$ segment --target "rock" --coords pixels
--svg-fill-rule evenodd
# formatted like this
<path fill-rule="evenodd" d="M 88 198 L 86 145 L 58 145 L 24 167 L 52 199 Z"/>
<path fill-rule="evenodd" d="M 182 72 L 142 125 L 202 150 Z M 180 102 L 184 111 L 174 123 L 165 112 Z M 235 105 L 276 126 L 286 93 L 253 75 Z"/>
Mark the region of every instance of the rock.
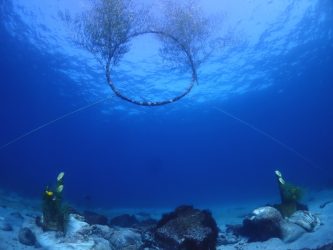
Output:
<path fill-rule="evenodd" d="M 252 213 L 251 220 L 256 220 L 260 221 L 261 220 L 268 220 L 274 222 L 279 222 L 283 219 L 281 214 L 278 210 L 273 207 L 269 206 L 264 206 L 266 207 L 262 207 L 255 209 Z"/>
<path fill-rule="evenodd" d="M 0 230 L 5 231 L 13 231 L 13 227 L 11 226 L 12 225 L 4 221 L 0 221 Z"/>
<path fill-rule="evenodd" d="M 92 225 L 89 230 L 90 230 L 90 233 L 97 237 L 103 238 L 108 240 L 111 236 L 113 232 L 113 229 L 105 225 Z"/>
<path fill-rule="evenodd" d="M 68 221 L 66 229 L 66 235 L 73 235 L 80 231 L 86 229 L 84 228 L 89 228 L 89 224 L 83 221 L 85 219 L 79 215 L 75 214 L 70 214 L 68 217 Z"/>
<path fill-rule="evenodd" d="M 111 249 L 122 250 L 135 250 L 140 249 L 143 243 L 142 240 L 140 233 L 139 233 L 132 229 L 122 228 L 116 228 L 112 233 L 109 239 L 110 244 L 113 248 Z"/>
<path fill-rule="evenodd" d="M 305 229 L 306 231 L 311 232 L 315 230 L 320 224 L 320 219 L 309 211 L 301 210 L 299 211 L 297 211 L 291 215 L 288 221 L 298 225 Z"/>
<path fill-rule="evenodd" d="M 82 250 L 133 250 L 142 249 L 142 241 L 141 234 L 135 230 L 118 227 L 114 228 L 111 228 L 105 225 L 91 225 L 81 220 L 80 216 L 71 214 L 69 217 L 69 230 L 64 237 L 58 237 L 56 232 L 46 232 L 38 236 L 39 241 L 44 249 L 53 250 L 67 250 L 71 249 Z"/>
<path fill-rule="evenodd" d="M 72 249 L 79 250 L 110 250 L 111 248 L 108 240 L 103 238 L 98 234 L 102 230 L 95 230 L 95 225 L 90 227 L 88 223 L 87 226 L 82 227 L 78 230 L 75 230 L 69 234 L 63 235 L 58 235 L 58 232 L 52 231 L 47 231 L 39 235 L 38 234 L 38 239 L 43 249 L 54 250 L 74 250 Z M 109 228 L 105 226 L 100 227 L 104 227 Z"/>
<path fill-rule="evenodd" d="M 329 243 L 331 244 L 327 244 L 323 246 L 313 249 L 305 248 L 300 250 L 333 250 L 333 243 Z"/>
<path fill-rule="evenodd" d="M 101 238 L 94 238 L 94 245 L 92 249 L 93 250 L 109 250 L 111 249 L 109 241 L 105 239 Z"/>
<path fill-rule="evenodd" d="M 98 214 L 94 212 L 88 211 L 84 211 L 83 214 L 84 219 L 85 217 L 85 221 L 91 225 L 99 224 L 100 225 L 106 225 L 108 224 L 108 220 L 106 216 Z"/>
<path fill-rule="evenodd" d="M 140 222 L 150 220 L 152 220 L 152 218 L 150 214 L 145 212 L 140 212 L 135 214 L 135 218 Z"/>
<path fill-rule="evenodd" d="M 293 242 L 299 238 L 306 232 L 305 229 L 296 224 L 295 224 L 285 220 L 280 223 L 281 233 L 281 237 L 284 242 L 287 243 Z"/>
<path fill-rule="evenodd" d="M 41 245 L 42 249 L 53 250 L 74 250 L 72 249 L 79 250 L 97 250 L 97 248 L 94 248 L 95 242 L 94 240 L 90 239 L 79 239 L 74 235 L 63 237 L 57 237 L 55 231 L 47 231 L 37 236 L 38 240 Z"/>
<path fill-rule="evenodd" d="M 147 213 L 142 212 L 140 213 L 135 214 L 135 217 L 138 222 L 134 227 L 135 228 L 145 231 L 149 230 L 156 227 L 158 221 L 154 219 Z"/>
<path fill-rule="evenodd" d="M 0 230 L 5 231 L 13 231 L 13 228 L 11 224 L 6 220 L 2 217 L 0 217 Z"/>
<path fill-rule="evenodd" d="M 164 215 L 157 225 L 155 232 L 155 236 L 160 244 L 162 249 L 205 250 L 216 249 L 216 246 L 218 234 L 218 229 L 215 221 L 209 211 L 195 209 L 191 206 L 180 206 L 173 212 Z"/>
<path fill-rule="evenodd" d="M 282 216 L 278 210 L 269 206 L 261 207 L 254 210 L 249 218 L 244 219 L 242 227 L 237 229 L 236 234 L 247 237 L 249 242 L 261 241 L 265 241 L 271 238 L 280 238 L 281 236 L 280 222 L 283 220 Z"/>
<path fill-rule="evenodd" d="M 333 250 L 333 243 L 332 243 L 325 245 L 316 249 L 317 250 Z"/>
<path fill-rule="evenodd" d="M 155 227 L 157 223 L 157 220 L 153 219 L 148 215 L 150 214 L 143 213 L 139 213 L 134 215 L 125 214 L 115 217 L 110 220 L 109 225 L 127 228 L 132 228 L 139 229 L 143 231 L 146 231 L 151 229 Z"/>
<path fill-rule="evenodd" d="M 219 246 L 222 245 L 226 245 L 235 244 L 241 240 L 235 235 L 236 234 L 230 233 L 224 232 L 226 233 L 219 233 L 217 241 L 217 245 Z"/>
<path fill-rule="evenodd" d="M 113 226 L 126 227 L 135 227 L 139 222 L 135 216 L 133 215 L 125 214 L 123 215 L 122 215 L 115 217 L 111 219 L 109 224 Z"/>
<path fill-rule="evenodd" d="M 43 228 L 44 231 L 44 226 L 42 222 L 42 217 L 40 216 L 36 216 L 35 221 L 35 223 L 38 227 Z"/>
<path fill-rule="evenodd" d="M 20 243 L 25 245 L 32 246 L 36 244 L 36 237 L 32 231 L 28 228 L 24 227 L 26 228 L 21 228 L 19 232 L 18 237 Z"/>
<path fill-rule="evenodd" d="M 248 242 L 261 241 L 265 241 L 272 238 L 281 238 L 284 242 L 289 243 L 294 241 L 301 237 L 304 233 L 313 231 L 320 223 L 319 218 L 308 211 L 304 210 L 300 210 L 292 214 L 290 218 L 283 219 L 282 216 L 278 210 L 270 206 L 266 206 L 254 210 L 252 214 L 247 218 L 243 220 L 243 224 L 239 225 L 227 226 L 227 231 L 231 231 L 237 236 L 244 236 L 248 238 Z"/>

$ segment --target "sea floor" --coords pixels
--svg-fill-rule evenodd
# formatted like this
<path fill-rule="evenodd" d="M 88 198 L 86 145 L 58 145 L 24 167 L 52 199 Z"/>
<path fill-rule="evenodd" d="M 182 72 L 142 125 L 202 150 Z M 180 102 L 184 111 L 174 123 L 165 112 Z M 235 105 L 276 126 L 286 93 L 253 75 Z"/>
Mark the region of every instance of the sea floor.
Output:
<path fill-rule="evenodd" d="M 217 250 L 291 250 L 312 249 L 317 249 L 325 245 L 333 243 L 333 194 L 333 190 L 312 191 L 305 202 L 308 206 L 310 211 L 320 218 L 321 224 L 317 230 L 303 235 L 295 241 L 290 243 L 285 243 L 276 237 L 264 242 L 259 242 L 247 243 L 244 241 L 233 244 L 218 246 Z M 35 223 L 36 216 L 41 215 L 40 207 L 40 201 L 26 198 L 13 193 L 9 194 L 0 190 L 0 223 L 6 219 L 12 225 L 12 230 L 2 230 L 0 227 L 0 250 L 11 250 L 36 249 L 36 246 L 27 246 L 20 243 L 18 239 L 19 228 L 26 227 L 30 228 L 37 236 L 42 232 L 37 227 Z M 246 214 L 248 214 L 256 208 L 266 204 L 259 200 L 255 201 L 225 204 L 208 207 L 199 207 L 208 209 L 212 212 L 213 216 L 222 232 L 225 230 L 227 224 L 240 224 Z M 144 212 L 150 214 L 152 218 L 159 219 L 163 213 L 172 211 L 175 208 L 162 208 L 158 209 L 154 208 L 122 209 L 111 209 L 109 210 L 100 208 L 93 211 L 106 215 L 110 218 L 124 213 L 133 214 L 140 212 Z M 48 249 L 41 246 L 39 249 Z M 332 201 L 331 204 L 326 202 Z M 326 206 L 321 206 L 326 203 Z"/>

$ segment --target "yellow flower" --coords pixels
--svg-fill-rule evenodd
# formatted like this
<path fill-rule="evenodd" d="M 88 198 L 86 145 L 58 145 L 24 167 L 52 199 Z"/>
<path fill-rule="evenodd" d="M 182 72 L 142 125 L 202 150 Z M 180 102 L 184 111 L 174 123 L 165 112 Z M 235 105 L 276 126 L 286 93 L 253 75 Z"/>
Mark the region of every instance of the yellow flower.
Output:
<path fill-rule="evenodd" d="M 46 190 L 45 192 L 48 196 L 52 196 L 53 194 L 53 192 L 51 191 Z"/>

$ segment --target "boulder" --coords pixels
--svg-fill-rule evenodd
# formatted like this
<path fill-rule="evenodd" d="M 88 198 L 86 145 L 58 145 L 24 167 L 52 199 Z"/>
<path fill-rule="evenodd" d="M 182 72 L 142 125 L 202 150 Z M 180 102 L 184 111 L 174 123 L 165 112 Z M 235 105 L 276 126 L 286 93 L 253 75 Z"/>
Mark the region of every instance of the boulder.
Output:
<path fill-rule="evenodd" d="M 84 219 L 85 217 L 85 221 L 91 225 L 99 224 L 100 225 L 106 225 L 108 224 L 108 220 L 106 216 L 98 214 L 94 212 L 90 211 L 84 211 L 83 214 Z"/>
<path fill-rule="evenodd" d="M 30 246 L 34 246 L 36 243 L 36 237 L 34 233 L 28 228 L 24 227 L 19 230 L 18 239 L 20 243 L 26 245 Z"/>
<path fill-rule="evenodd" d="M 249 217 L 244 219 L 241 227 L 235 227 L 235 234 L 247 237 L 249 242 L 261 241 L 265 241 L 271 238 L 280 238 L 281 236 L 280 222 L 283 220 L 282 216 L 278 210 L 270 206 L 266 206 L 255 209 Z"/>
<path fill-rule="evenodd" d="M 13 231 L 13 229 L 12 225 L 4 220 L 1 220 L 0 218 L 0 230 L 5 231 Z"/>
<path fill-rule="evenodd" d="M 251 215 L 250 220 L 257 221 L 266 220 L 274 222 L 279 222 L 283 219 L 281 214 L 278 210 L 273 207 L 269 206 L 264 206 L 266 207 L 261 207 L 254 210 Z"/>
<path fill-rule="evenodd" d="M 155 230 L 155 237 L 163 249 L 201 250 L 211 250 L 216 249 L 216 246 L 218 234 L 218 229 L 215 221 L 209 211 L 195 209 L 191 206 L 180 206 L 173 212 L 164 215 L 160 221 L 159 221 Z"/>
<path fill-rule="evenodd" d="M 292 214 L 288 220 L 288 221 L 298 225 L 306 230 L 306 231 L 311 232 L 315 230 L 320 224 L 320 219 L 315 215 L 308 211 L 304 210 L 299 210 Z"/>
<path fill-rule="evenodd" d="M 281 233 L 281 238 L 285 243 L 289 243 L 294 241 L 301 237 L 306 231 L 305 230 L 305 229 L 298 225 L 285 220 L 280 223 Z"/>
<path fill-rule="evenodd" d="M 140 249 L 143 243 L 142 241 L 141 234 L 132 229 L 124 228 L 115 228 L 117 229 L 113 229 L 113 231 L 108 240 L 109 240 L 110 244 L 112 247 L 111 249 L 120 250 L 135 250 Z"/>
<path fill-rule="evenodd" d="M 265 241 L 272 238 L 281 238 L 284 242 L 289 243 L 294 241 L 301 237 L 304 233 L 313 231 L 320 225 L 320 221 L 318 217 L 305 210 L 301 210 L 297 211 L 288 218 L 283 219 L 281 214 L 276 208 L 268 206 L 264 206 L 266 207 L 261 207 L 254 210 L 251 215 L 244 219 L 242 225 L 227 225 L 227 232 L 230 231 L 237 236 L 242 236 L 248 238 L 248 242 L 261 241 Z"/>
<path fill-rule="evenodd" d="M 127 228 L 133 228 L 138 229 L 142 231 L 146 231 L 151 229 L 155 227 L 158 221 L 152 218 L 151 218 L 149 214 L 143 213 L 139 213 L 134 215 L 125 214 L 112 218 L 109 223 L 110 226 L 115 226 Z"/>
<path fill-rule="evenodd" d="M 333 243 L 330 243 L 325 245 L 314 249 L 306 248 L 300 249 L 303 250 L 333 250 Z"/>
<path fill-rule="evenodd" d="M 86 229 L 84 228 L 89 228 L 89 224 L 85 222 L 83 217 L 79 215 L 75 214 L 70 214 L 68 217 L 68 221 L 66 229 L 66 235 L 74 235 L 80 231 Z"/>
<path fill-rule="evenodd" d="M 124 214 L 123 215 L 117 216 L 111 219 L 109 223 L 109 224 L 113 226 L 126 227 L 135 227 L 139 222 L 137 218 L 134 215 Z"/>

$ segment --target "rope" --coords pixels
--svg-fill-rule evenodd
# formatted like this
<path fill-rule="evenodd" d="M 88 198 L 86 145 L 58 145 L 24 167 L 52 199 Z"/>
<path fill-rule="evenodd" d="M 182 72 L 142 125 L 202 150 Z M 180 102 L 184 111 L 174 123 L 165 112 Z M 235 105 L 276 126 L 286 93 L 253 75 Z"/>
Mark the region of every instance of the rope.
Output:
<path fill-rule="evenodd" d="M 282 147 L 288 151 L 294 154 L 304 161 L 311 165 L 313 167 L 322 170 L 324 170 L 308 158 L 293 148 L 272 135 L 268 133 L 247 122 L 226 111 L 216 107 L 214 107 L 216 110 L 222 113 L 230 118 L 239 122 L 249 128 L 269 139 Z"/>
<path fill-rule="evenodd" d="M 25 133 L 15 138 L 7 143 L 2 145 L 0 148 L 1 151 L 10 145 L 11 145 L 36 132 L 52 124 L 57 122 L 74 114 L 82 111 L 92 107 L 105 101 L 111 98 L 112 97 L 108 97 L 90 104 L 86 105 L 75 110 L 65 114 L 53 120 L 47 122 Z"/>

